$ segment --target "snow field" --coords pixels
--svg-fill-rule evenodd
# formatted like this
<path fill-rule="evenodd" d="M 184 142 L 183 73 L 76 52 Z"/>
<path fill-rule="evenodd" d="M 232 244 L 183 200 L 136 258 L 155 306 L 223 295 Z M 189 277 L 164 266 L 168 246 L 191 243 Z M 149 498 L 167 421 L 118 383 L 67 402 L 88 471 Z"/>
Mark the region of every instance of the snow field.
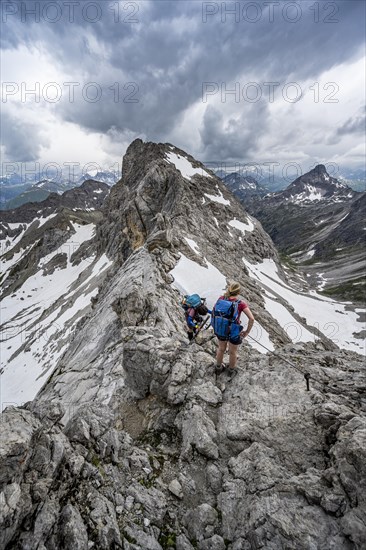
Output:
<path fill-rule="evenodd" d="M 90 304 L 91 298 L 97 294 L 98 290 L 95 286 L 98 276 L 113 263 L 104 255 L 95 262 L 95 255 L 84 259 L 77 265 L 71 265 L 70 257 L 83 243 L 93 237 L 95 224 L 81 225 L 73 223 L 75 234 L 55 251 L 42 259 L 37 272 L 31 277 L 11 296 L 6 297 L 2 302 L 2 345 L 0 388 L 1 409 L 11 403 L 20 404 L 33 399 L 55 367 L 58 360 L 68 346 L 67 338 L 77 322 Z M 52 274 L 44 276 L 42 266 L 59 252 L 72 252 L 67 255 L 67 267 L 63 269 L 56 269 Z M 84 271 L 88 275 L 83 282 L 75 283 Z M 12 359 L 10 358 L 25 344 L 25 348 Z M 48 312 L 57 301 L 58 306 L 55 310 Z"/>
<path fill-rule="evenodd" d="M 277 267 L 274 261 L 270 259 L 265 259 L 262 263 L 252 264 L 243 257 L 244 263 L 250 272 L 251 276 L 280 296 L 291 306 L 293 307 L 296 313 L 305 318 L 308 325 L 316 328 L 340 347 L 349 350 L 364 354 L 365 350 L 365 341 L 355 337 L 354 333 L 361 331 L 365 329 L 365 323 L 362 323 L 357 320 L 358 316 L 356 312 L 346 310 L 346 304 L 341 302 L 337 302 L 329 298 L 319 295 L 314 291 L 308 294 L 298 293 L 281 280 L 278 274 Z M 299 323 L 298 323 L 304 337 L 306 337 L 305 328 Z M 279 319 L 279 323 L 287 322 L 287 318 L 283 317 Z"/>

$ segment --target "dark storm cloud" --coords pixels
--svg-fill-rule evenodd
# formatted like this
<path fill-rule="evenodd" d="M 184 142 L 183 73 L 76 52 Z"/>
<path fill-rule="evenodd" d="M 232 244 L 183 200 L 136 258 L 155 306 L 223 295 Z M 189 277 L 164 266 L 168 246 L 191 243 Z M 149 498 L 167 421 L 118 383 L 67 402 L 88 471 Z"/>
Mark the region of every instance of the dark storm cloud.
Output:
<path fill-rule="evenodd" d="M 62 101 L 56 107 L 60 118 L 78 124 L 87 130 L 105 133 L 113 127 L 122 134 L 126 132 L 145 133 L 148 139 L 164 141 L 166 133 L 173 129 L 189 106 L 202 99 L 202 86 L 204 82 L 226 83 L 229 88 L 245 75 L 254 75 L 257 82 L 286 82 L 318 77 L 323 71 L 352 58 L 357 53 L 364 38 L 363 20 L 365 8 L 363 2 L 349 0 L 331 3 L 340 9 L 333 17 L 338 23 L 324 23 L 324 17 L 331 17 L 331 10 L 324 12 L 320 7 L 319 22 L 314 21 L 315 14 L 310 8 L 315 2 L 297 2 L 301 9 L 301 19 L 294 24 L 284 20 L 281 11 L 286 2 L 275 9 L 273 22 L 269 22 L 268 8 L 261 2 L 256 3 L 261 7 L 262 15 L 258 22 L 252 23 L 242 20 L 236 23 L 233 16 L 228 15 L 226 22 L 222 23 L 220 12 L 208 18 L 206 24 L 202 19 L 202 2 L 196 1 L 156 1 L 136 2 L 140 10 L 130 17 L 138 18 L 138 23 L 121 22 L 126 12 L 120 12 L 120 22 L 116 23 L 108 2 L 100 2 L 103 18 L 94 24 L 82 17 L 81 9 L 75 9 L 75 21 L 71 23 L 62 19 L 54 24 L 43 20 L 36 24 L 32 15 L 23 23 L 18 15 L 9 16 L 3 27 L 3 47 L 8 48 L 23 43 L 30 45 L 41 44 L 51 55 L 60 71 L 75 75 L 74 79 L 82 83 L 97 82 L 103 90 L 102 100 L 93 104 L 80 97 L 73 103 Z M 207 111 L 201 134 L 206 153 L 227 149 L 230 142 L 232 158 L 237 150 L 229 125 L 219 124 L 221 147 L 210 142 L 209 131 L 215 119 L 219 120 L 219 113 L 212 109 Z M 117 103 L 109 88 L 116 81 L 122 86 L 131 81 L 138 87 L 137 103 L 127 103 L 123 90 Z M 259 116 L 259 134 L 264 130 L 266 123 L 265 117 Z M 22 2 L 29 8 L 34 7 L 35 1 Z M 220 11 L 222 2 L 214 2 Z M 227 2 L 229 9 L 235 3 Z"/>
<path fill-rule="evenodd" d="M 1 143 L 5 148 L 5 153 L 6 157 L 9 161 L 22 162 L 29 162 L 36 161 L 39 157 L 40 151 L 42 146 L 48 146 L 48 141 L 40 133 L 39 129 L 35 124 L 27 123 L 20 119 L 12 116 L 5 111 L 2 115 L 0 123 L 1 131 Z"/>
<path fill-rule="evenodd" d="M 268 105 L 263 101 L 249 106 L 241 113 L 239 117 L 232 118 L 225 122 L 222 112 L 217 108 L 209 105 L 205 113 L 203 121 L 203 126 L 200 131 L 201 138 L 207 160 L 222 159 L 233 160 L 238 159 L 249 158 L 256 151 L 258 141 L 265 132 L 269 118 L 268 113 Z"/>

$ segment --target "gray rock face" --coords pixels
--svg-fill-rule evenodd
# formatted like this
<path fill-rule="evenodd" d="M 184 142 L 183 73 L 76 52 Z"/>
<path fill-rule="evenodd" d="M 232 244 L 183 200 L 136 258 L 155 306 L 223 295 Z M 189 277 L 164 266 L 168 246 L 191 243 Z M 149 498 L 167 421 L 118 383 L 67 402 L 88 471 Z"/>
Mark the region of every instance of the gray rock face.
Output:
<path fill-rule="evenodd" d="M 21 407 L 5 409 L 0 427 L 1 548 L 158 550 L 170 548 L 181 550 L 320 549 L 362 550 L 366 538 L 365 473 L 365 366 L 362 356 L 330 346 L 326 338 L 315 343 L 293 344 L 262 306 L 264 299 L 256 282 L 235 263 L 235 242 L 228 237 L 228 246 L 221 250 L 217 245 L 233 217 L 245 221 L 247 215 L 217 179 L 198 174 L 187 180 L 164 157 L 169 150 L 191 161 L 195 168 L 204 170 L 197 161 L 170 145 L 142 143 L 139 139 L 128 149 L 123 166 L 124 179 L 111 190 L 93 245 L 101 252 L 107 249 L 113 265 L 100 287 L 90 314 L 81 321 L 52 376 L 33 401 Z M 188 346 L 178 292 L 172 287 L 170 273 L 182 252 L 199 263 L 204 257 L 229 278 L 238 278 L 247 290 L 251 306 L 276 345 L 276 352 L 264 355 L 244 343 L 239 352 L 238 375 L 229 383 L 225 373 L 215 378 L 213 356 L 216 346 L 210 329 L 199 335 L 196 342 Z M 268 256 L 278 262 L 277 252 L 259 224 L 253 219 L 254 228 L 242 245 L 252 262 Z M 202 203 L 203 193 L 231 200 L 225 212 L 214 201 Z M 202 252 L 199 258 L 187 245 L 184 236 L 196 240 Z M 186 213 L 191 204 L 195 211 L 187 231 Z M 304 372 L 310 372 L 311 391 L 306 391 Z M 220 227 L 206 221 L 215 213 Z M 293 369 L 284 358 L 299 368 Z"/>

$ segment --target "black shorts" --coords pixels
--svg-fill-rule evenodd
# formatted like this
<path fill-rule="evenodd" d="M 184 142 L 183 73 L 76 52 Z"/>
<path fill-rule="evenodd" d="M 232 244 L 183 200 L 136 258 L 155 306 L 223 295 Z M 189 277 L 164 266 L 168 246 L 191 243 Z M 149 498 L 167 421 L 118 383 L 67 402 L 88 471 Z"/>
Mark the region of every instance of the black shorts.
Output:
<path fill-rule="evenodd" d="M 241 336 L 238 336 L 234 338 L 225 338 L 217 336 L 218 340 L 228 342 L 233 345 L 239 345 L 243 342 L 242 341 L 240 337 Z"/>

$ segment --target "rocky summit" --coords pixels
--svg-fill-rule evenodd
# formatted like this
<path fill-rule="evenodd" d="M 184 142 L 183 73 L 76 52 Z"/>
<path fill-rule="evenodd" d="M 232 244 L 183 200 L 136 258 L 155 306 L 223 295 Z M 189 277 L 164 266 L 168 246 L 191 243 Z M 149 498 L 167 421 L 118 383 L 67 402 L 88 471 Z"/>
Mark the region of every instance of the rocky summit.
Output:
<path fill-rule="evenodd" d="M 295 180 L 283 191 L 277 195 L 277 199 L 293 202 L 298 204 L 304 202 L 316 202 L 320 200 L 328 200 L 333 202 L 337 202 L 353 198 L 356 194 L 349 186 L 341 182 L 329 175 L 324 165 L 319 164 L 307 173 L 302 175 Z"/>
<path fill-rule="evenodd" d="M 2 389 L 8 379 L 8 403 L 2 415 L 0 441 L 1 547 L 22 549 L 225 550 L 272 550 L 363 549 L 366 538 L 366 419 L 363 311 L 303 289 L 302 279 L 282 265 L 273 242 L 257 220 L 248 214 L 213 172 L 185 152 L 170 144 L 145 143 L 138 139 L 130 145 L 123 160 L 122 179 L 112 187 L 99 212 L 64 210 L 60 241 L 67 244 L 68 233 L 78 232 L 79 243 L 71 257 L 60 258 L 56 231 L 44 222 L 47 232 L 16 235 L 18 249 L 7 245 L 6 261 L 14 263 L 34 245 L 39 251 L 25 268 L 11 271 L 12 294 L 4 297 L 8 322 L 3 320 L 7 347 L 19 344 L 17 328 L 32 328 L 32 315 L 37 314 L 47 345 L 60 343 L 59 350 L 44 367 L 37 365 L 36 333 L 26 332 L 28 349 L 11 354 L 3 364 Z M 181 301 L 182 294 L 197 292 L 212 306 L 229 280 L 237 280 L 257 322 L 239 351 L 238 375 L 230 382 L 225 372 L 217 377 L 214 372 L 216 341 L 211 329 L 203 330 L 192 344 L 188 344 Z M 43 289 L 44 302 L 20 301 L 30 288 Z M 55 284 L 67 275 L 69 283 L 60 295 L 49 291 Z M 29 400 L 23 403 L 21 389 Z"/>

